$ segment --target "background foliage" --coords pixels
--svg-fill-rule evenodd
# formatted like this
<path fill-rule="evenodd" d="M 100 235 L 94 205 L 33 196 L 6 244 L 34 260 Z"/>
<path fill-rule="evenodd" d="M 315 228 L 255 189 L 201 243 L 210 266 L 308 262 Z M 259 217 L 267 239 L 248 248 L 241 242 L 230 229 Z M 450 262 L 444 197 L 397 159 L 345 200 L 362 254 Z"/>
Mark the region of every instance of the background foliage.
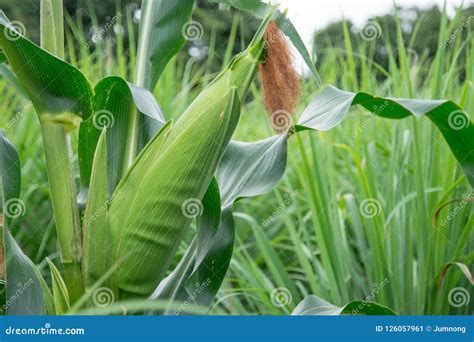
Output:
<path fill-rule="evenodd" d="M 386 121 L 366 115 L 364 109 L 354 108 L 343 125 L 327 133 L 305 133 L 290 142 L 289 167 L 279 187 L 270 194 L 239 203 L 236 210 L 237 238 L 235 253 L 227 279 L 212 309 L 233 314 L 289 314 L 306 295 L 315 294 L 340 307 L 351 300 L 375 299 L 402 314 L 447 313 L 465 314 L 473 312 L 473 289 L 467 276 L 454 267 L 448 270 L 440 288 L 438 283 L 443 267 L 455 257 L 464 261 L 472 273 L 474 226 L 471 202 L 455 202 L 443 207 L 450 200 L 472 197 L 472 191 L 436 129 L 414 121 Z M 397 18 L 394 13 L 368 19 L 378 23 L 383 31 L 374 39 L 364 40 L 359 29 L 349 22 L 337 22 L 315 33 L 314 55 L 323 82 L 348 90 L 363 90 L 383 96 L 451 99 L 461 104 L 471 116 L 474 111 L 473 22 L 455 38 L 450 47 L 439 52 L 439 45 L 474 13 L 474 6 L 460 10 L 458 18 L 448 18 L 436 7 L 429 9 L 399 9 Z M 203 26 L 202 39 L 187 42 L 186 48 L 166 69 L 154 93 L 167 118 L 179 116 L 188 105 L 230 57 L 248 43 L 258 23 L 241 13 L 217 11 L 217 6 L 200 3 L 192 18 Z M 65 1 L 67 12 L 67 60 L 78 66 L 94 83 L 106 75 L 114 74 L 131 79 L 137 36 L 136 3 L 131 1 Z M 56 259 L 56 238 L 53 224 L 40 134 L 32 107 L 1 77 L 1 113 L 13 113 L 10 117 L 0 116 L 0 123 L 19 150 L 23 163 L 23 199 L 27 208 L 13 233 L 26 253 L 47 272 L 45 257 Z M 270 136 L 271 129 L 262 104 L 258 83 L 252 86 L 236 137 L 246 142 Z M 22 21 L 31 39 L 38 41 L 38 0 L 15 2 L 0 0 L 0 6 L 10 18 Z M 376 263 L 372 253 L 377 247 L 370 233 L 380 224 L 383 228 L 383 243 L 390 252 L 388 263 L 394 272 L 389 279 L 381 277 L 374 283 L 370 271 Z M 465 288 L 471 300 L 459 308 L 449 302 L 449 292 L 458 287 Z M 304 108 L 318 89 L 313 82 L 305 81 L 300 108 Z M 376 220 L 372 221 L 364 216 L 361 206 L 368 199 L 376 199 Z M 117 13 L 121 13 L 117 25 L 101 34 L 97 40 L 93 38 Z M 422 287 L 414 278 L 421 271 L 426 273 Z M 455 250 L 461 238 L 466 242 L 466 248 Z M 407 47 L 407 54 L 400 53 L 400 43 Z M 453 211 L 457 213 L 452 220 L 443 221 Z M 397 24 L 401 29 L 401 42 L 397 38 Z M 425 299 L 430 296 L 434 299 L 427 305 Z"/>

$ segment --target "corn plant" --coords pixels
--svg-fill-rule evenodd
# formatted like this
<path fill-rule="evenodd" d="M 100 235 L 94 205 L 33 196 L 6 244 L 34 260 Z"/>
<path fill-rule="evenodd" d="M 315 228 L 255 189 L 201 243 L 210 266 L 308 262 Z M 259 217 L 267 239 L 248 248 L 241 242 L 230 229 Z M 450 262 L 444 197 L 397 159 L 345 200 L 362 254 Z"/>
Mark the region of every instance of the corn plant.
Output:
<path fill-rule="evenodd" d="M 375 115 L 391 119 L 425 116 L 439 128 L 470 183 L 474 185 L 474 129 L 465 111 L 452 101 L 382 98 L 362 92 L 351 93 L 330 86 L 322 90 L 294 122 L 290 113 L 294 113 L 299 92 L 299 81 L 291 65 L 284 35 L 291 41 L 311 70 L 313 81 L 320 85 L 321 81 L 310 57 L 293 25 L 278 8 L 259 1 L 222 0 L 215 1 L 256 16 L 263 22 L 246 50 L 234 57 L 222 71 L 176 120 L 166 120 L 156 100 L 151 93 L 166 65 L 184 44 L 182 29 L 190 20 L 194 2 L 190 0 L 171 1 L 143 0 L 137 60 L 133 84 L 117 76 L 105 77 L 93 87 L 81 71 L 64 61 L 64 42 L 62 4 L 60 0 L 46 0 L 41 3 L 41 48 L 17 31 L 4 15 L 0 13 L 0 31 L 1 63 L 8 63 L 19 90 L 28 97 L 37 112 L 42 135 L 56 229 L 58 234 L 61 268 L 48 259 L 51 275 L 51 289 L 37 268 L 21 250 L 9 230 L 14 223 L 20 196 L 20 161 L 16 150 L 2 132 L 0 144 L 0 160 L 3 195 L 3 245 L 5 264 L 6 299 L 11 298 L 18 283 L 32 282 L 19 299 L 7 305 L 7 314 L 56 314 L 73 313 L 96 304 L 95 295 L 102 290 L 118 303 L 103 310 L 86 312 L 122 313 L 128 302 L 138 312 L 180 313 L 184 302 L 204 308 L 211 304 L 224 279 L 232 257 L 235 236 L 232 205 L 241 198 L 257 196 L 270 191 L 282 178 L 286 169 L 288 139 L 305 130 L 327 131 L 342 122 L 351 106 L 360 105 Z M 276 134 L 263 140 L 247 143 L 230 140 L 239 121 L 242 103 L 259 70 L 267 110 Z M 328 306 L 316 297 L 307 297 L 297 309 L 296 313 L 322 313 L 313 307 Z M 179 263 L 171 270 L 177 250 L 189 234 L 193 220 L 196 227 L 195 236 Z M 360 313 L 371 314 L 394 314 L 390 308 L 373 303 L 365 306 Z M 375 270 L 382 279 L 389 275 L 382 265 L 387 253 L 382 246 L 376 251 L 379 262 Z M 351 302 L 343 308 L 334 308 L 323 313 L 346 313 L 360 303 Z M 79 190 L 75 180 L 72 154 L 78 157 L 80 174 Z M 328 271 L 329 280 L 336 288 L 337 276 Z M 71 139 L 78 139 L 78 149 L 73 153 Z M 327 259 L 322 264 L 328 270 L 333 266 Z M 376 234 L 381 239 L 380 225 L 375 224 Z"/>

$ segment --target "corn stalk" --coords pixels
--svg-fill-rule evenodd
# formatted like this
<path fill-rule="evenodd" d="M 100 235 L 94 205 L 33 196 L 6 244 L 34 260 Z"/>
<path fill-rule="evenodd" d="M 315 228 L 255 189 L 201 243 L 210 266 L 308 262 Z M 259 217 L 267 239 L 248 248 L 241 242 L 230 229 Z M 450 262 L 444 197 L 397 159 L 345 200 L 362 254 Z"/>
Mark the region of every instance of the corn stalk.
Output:
<path fill-rule="evenodd" d="M 65 270 L 65 277 L 71 298 L 74 303 L 84 292 L 80 266 L 82 255 L 81 241 L 82 241 L 74 177 L 72 169 L 72 154 L 70 130 L 76 125 L 74 116 L 68 121 L 63 124 L 51 121 L 49 112 L 39 113 L 44 146 L 47 170 L 55 220 L 59 240 L 61 260 Z M 63 0 L 43 0 L 41 4 L 41 47 L 60 58 L 64 58 Z"/>

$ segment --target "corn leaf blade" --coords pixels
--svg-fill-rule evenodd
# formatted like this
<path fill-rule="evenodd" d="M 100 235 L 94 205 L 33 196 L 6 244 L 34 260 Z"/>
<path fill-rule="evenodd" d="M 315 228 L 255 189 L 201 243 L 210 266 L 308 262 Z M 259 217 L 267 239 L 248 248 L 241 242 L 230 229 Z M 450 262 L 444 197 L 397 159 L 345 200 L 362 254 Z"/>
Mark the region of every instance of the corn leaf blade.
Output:
<path fill-rule="evenodd" d="M 160 129 L 164 124 L 165 120 L 156 101 L 151 93 L 145 89 L 133 85 L 116 76 L 111 76 L 101 80 L 94 89 L 95 94 L 92 101 L 94 115 L 88 120 L 81 123 L 79 134 L 79 162 L 81 178 L 81 186 L 84 197 L 90 182 L 93 161 L 96 148 L 103 128 L 107 128 L 108 170 L 108 194 L 110 198 L 120 180 L 127 170 L 125 152 L 127 147 L 126 140 L 131 121 L 131 114 L 137 109 L 142 113 L 155 120 Z"/>
<path fill-rule="evenodd" d="M 185 38 L 183 34 L 183 28 L 190 18 L 194 2 L 194 0 L 180 0 L 176 1 L 156 0 L 144 0 L 142 5 L 141 14 L 139 45 L 137 60 L 137 75 L 136 84 L 152 91 L 168 62 L 180 51 L 185 42 Z"/>
<path fill-rule="evenodd" d="M 107 205 L 108 197 L 107 190 L 108 186 L 107 157 L 107 135 L 105 129 L 99 139 L 98 145 L 96 150 L 93 164 L 89 190 L 90 194 L 84 216 L 83 231 L 84 236 L 83 241 L 83 252 L 82 271 L 86 287 L 94 284 L 104 274 L 108 271 L 108 264 L 109 247 L 111 240 L 107 225 Z"/>
<path fill-rule="evenodd" d="M 47 261 L 51 271 L 51 278 L 53 291 L 53 295 L 55 310 L 55 315 L 61 315 L 66 313 L 70 308 L 68 292 L 64 281 L 59 271 L 51 260 L 47 257 Z"/>
<path fill-rule="evenodd" d="M 388 98 L 376 97 L 363 92 L 355 93 L 343 91 L 331 86 L 324 89 L 310 104 L 301 115 L 296 126 L 297 131 L 308 129 L 327 131 L 338 125 L 346 116 L 351 106 L 360 105 L 372 113 L 384 118 L 400 119 L 412 116 L 426 116 L 436 125 L 444 137 L 455 157 L 462 167 L 471 185 L 474 185 L 474 126 L 470 118 L 458 105 L 451 101 L 441 100 L 421 100 Z"/>
<path fill-rule="evenodd" d="M 111 194 L 125 172 L 124 168 L 124 163 L 125 139 L 130 121 L 130 114 L 134 109 L 132 97 L 128 89 L 126 82 L 117 77 L 107 77 L 99 82 L 94 89 L 95 95 L 92 100 L 94 113 L 90 119 L 81 123 L 79 131 L 79 143 L 78 148 L 80 172 L 81 176 L 81 189 L 88 189 L 91 180 L 92 166 L 96 149 L 102 131 L 105 127 L 107 131 L 108 164 L 106 164 L 108 172 L 108 193 Z"/>
<path fill-rule="evenodd" d="M 292 315 L 345 315 L 349 314 L 366 315 L 396 315 L 396 313 L 389 308 L 373 302 L 355 301 L 349 303 L 342 307 L 336 306 L 314 295 L 309 295 L 302 300 L 297 306 L 292 313 Z"/>
<path fill-rule="evenodd" d="M 82 73 L 71 65 L 57 58 L 39 47 L 15 31 L 2 11 L 0 11 L 0 31 L 10 33 L 0 35 L 0 45 L 9 62 L 12 69 L 18 78 L 22 86 L 28 94 L 42 120 L 49 120 L 75 127 L 81 119 L 87 119 L 91 114 L 90 100 L 93 94 L 91 85 Z M 16 39 L 7 39 L 13 35 Z"/>
<path fill-rule="evenodd" d="M 255 142 L 247 142 L 231 141 L 220 163 L 216 176 L 222 195 L 223 207 L 231 206 L 239 197 L 253 197 L 267 192 L 273 188 L 279 181 L 285 172 L 287 159 L 287 144 L 288 134 L 283 134 L 274 136 Z"/>
<path fill-rule="evenodd" d="M 0 131 L 0 174 L 2 181 L 3 197 L 3 212 L 5 216 L 2 229 L 2 240 L 5 262 L 6 282 L 6 298 L 17 298 L 6 305 L 6 311 L 8 315 L 39 315 L 51 312 L 51 296 L 39 271 L 29 258 L 23 253 L 9 230 L 16 212 L 16 210 L 21 210 L 20 192 L 21 182 L 20 160 L 17 152 L 13 145 L 9 142 L 2 131 Z M 22 290 L 22 296 L 17 296 L 18 284 L 21 284 Z"/>

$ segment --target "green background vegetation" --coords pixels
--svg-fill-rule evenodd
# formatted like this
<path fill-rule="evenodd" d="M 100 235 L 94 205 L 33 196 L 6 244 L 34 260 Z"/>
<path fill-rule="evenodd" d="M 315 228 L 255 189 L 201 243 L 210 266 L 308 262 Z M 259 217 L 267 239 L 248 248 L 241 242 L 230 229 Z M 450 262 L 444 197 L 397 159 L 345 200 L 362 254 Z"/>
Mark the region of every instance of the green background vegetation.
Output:
<path fill-rule="evenodd" d="M 373 294 L 378 302 L 389 306 L 401 314 L 468 314 L 473 312 L 474 292 L 466 276 L 455 267 L 448 271 L 438 290 L 438 276 L 446 263 L 455 259 L 464 261 L 472 272 L 474 225 L 471 202 L 464 203 L 451 221 L 441 227 L 439 221 L 461 205 L 457 201 L 441 209 L 438 224 L 432 225 L 437 210 L 450 200 L 472 197 L 472 190 L 436 129 L 417 120 L 390 121 L 367 115 L 363 109 L 354 108 L 348 120 L 331 132 L 303 133 L 290 142 L 288 169 L 282 182 L 270 194 L 241 202 L 236 209 L 237 237 L 234 255 L 227 278 L 213 307 L 232 314 L 288 314 L 307 294 L 315 294 L 339 306 L 351 300 L 362 300 Z M 393 13 L 370 19 L 378 22 L 382 29 L 381 37 L 368 42 L 360 38 L 360 30 L 348 22 L 337 22 L 314 34 L 316 63 L 324 84 L 333 84 L 344 90 L 364 90 L 380 96 L 449 99 L 461 104 L 471 116 L 474 112 L 474 21 L 442 51 L 437 47 L 474 12 L 474 7 L 465 8 L 453 19 L 449 19 L 436 7 L 428 10 L 404 9 L 399 11 L 401 38 L 397 40 L 397 18 Z M 154 92 L 167 118 L 177 117 L 230 58 L 247 45 L 258 23 L 240 14 L 199 8 L 192 17 L 204 26 L 203 40 L 188 43 L 183 52 L 168 65 Z M 23 163 L 23 196 L 27 209 L 14 233 L 24 251 L 46 270 L 45 257 L 56 259 L 56 241 L 39 128 L 33 110 L 1 77 L 1 113 L 13 113 L 10 117 L 0 115 L 0 125 L 19 150 Z M 78 15 L 75 1 L 66 1 L 66 59 L 78 67 L 94 83 L 106 75 L 115 74 L 130 80 L 133 70 L 138 29 L 134 14 L 134 2 L 92 1 Z M 262 104 L 259 88 L 255 82 L 245 105 L 236 139 L 252 141 L 271 135 L 271 129 Z M 31 39 L 38 41 L 38 1 L 0 1 L 0 6 L 10 18 L 23 22 Z M 387 266 L 392 271 L 390 279 L 373 277 L 377 262 L 372 252 L 382 243 L 388 251 Z M 456 286 L 468 289 L 472 300 L 458 309 L 448 304 L 448 292 Z M 118 21 L 123 30 L 107 30 L 103 39 L 90 45 L 91 38 L 117 11 L 123 14 Z M 368 220 L 360 214 L 359 205 L 367 198 L 376 198 L 381 204 L 376 220 Z M 313 81 L 304 81 L 300 109 L 304 109 L 318 89 Z M 274 305 L 271 294 L 275 288 L 285 288 L 291 299 L 284 306 Z M 382 242 L 372 235 L 378 227 L 384 232 Z M 437 300 L 427 305 L 428 295 Z M 408 53 L 399 52 L 402 42 Z M 190 54 L 197 54 L 203 58 L 190 58 Z M 466 248 L 457 249 L 461 240 Z"/>

